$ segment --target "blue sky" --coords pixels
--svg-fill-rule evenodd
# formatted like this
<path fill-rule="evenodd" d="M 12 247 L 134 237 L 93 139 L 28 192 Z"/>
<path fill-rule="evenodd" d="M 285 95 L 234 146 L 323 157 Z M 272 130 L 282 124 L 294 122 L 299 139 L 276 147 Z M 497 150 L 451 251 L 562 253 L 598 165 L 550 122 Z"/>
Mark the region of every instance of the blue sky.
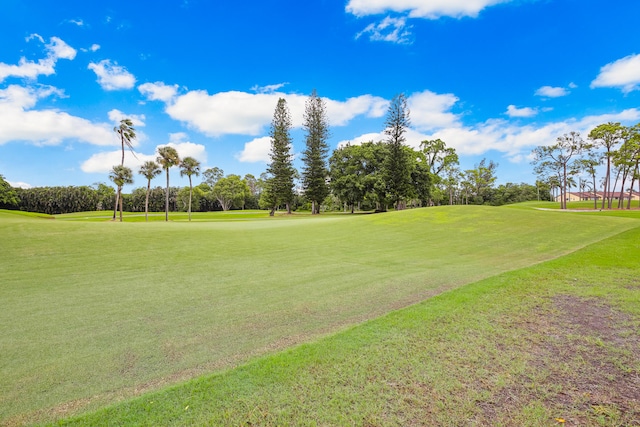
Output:
<path fill-rule="evenodd" d="M 331 130 L 330 146 L 381 139 L 388 101 L 401 91 L 408 97 L 412 123 L 407 142 L 415 147 L 424 139 L 440 138 L 459 152 L 462 169 L 470 169 L 484 157 L 497 161 L 499 182 L 534 182 L 529 155 L 534 146 L 553 143 L 560 135 L 575 130 L 585 136 L 593 126 L 615 120 L 627 125 L 640 122 L 640 34 L 637 30 L 640 2 L 631 0 L 326 0 L 304 2 L 287 0 L 231 2 L 199 0 L 129 1 L 3 0 L 0 29 L 0 173 L 15 186 L 84 185 L 108 181 L 108 170 L 120 161 L 119 143 L 113 128 L 122 117 L 133 118 L 139 137 L 135 142 L 136 157 L 127 152 L 125 163 L 136 171 L 141 161 L 155 159 L 156 147 L 172 143 L 181 155 L 197 157 L 205 168 L 217 166 L 227 173 L 260 175 L 266 168 L 269 148 L 269 126 L 278 97 L 286 97 L 294 123 L 294 152 L 305 149 L 301 124 L 305 100 L 314 88 L 326 101 Z M 172 185 L 186 185 L 176 169 L 172 174 Z M 137 174 L 135 186 L 145 186 L 145 179 Z"/>

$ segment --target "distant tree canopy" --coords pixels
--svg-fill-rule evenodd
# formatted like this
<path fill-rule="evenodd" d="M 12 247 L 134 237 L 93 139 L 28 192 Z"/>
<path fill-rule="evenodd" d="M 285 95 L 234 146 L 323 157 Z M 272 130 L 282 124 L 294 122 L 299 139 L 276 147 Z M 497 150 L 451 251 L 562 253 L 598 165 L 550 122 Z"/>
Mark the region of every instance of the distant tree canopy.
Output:
<path fill-rule="evenodd" d="M 0 208 L 6 207 L 7 208 L 16 207 L 18 204 L 18 196 L 15 189 L 6 181 L 2 175 L 0 175 Z"/>
<path fill-rule="evenodd" d="M 552 197 L 559 199 L 561 208 L 566 208 L 568 200 L 592 200 L 595 208 L 613 208 L 613 200 L 617 200 L 617 208 L 625 208 L 630 209 L 634 191 L 640 192 L 640 123 L 632 126 L 623 126 L 619 123 L 608 122 L 597 126 L 589 132 L 586 142 L 577 132 L 570 132 L 557 138 L 556 143 L 536 147 L 533 151 L 534 158 L 532 162 L 539 183 L 543 183 L 548 187 Z M 604 166 L 604 174 L 599 191 L 597 175 L 600 166 Z M 569 190 L 573 187 L 578 191 L 572 194 Z M 637 190 L 633 189 L 638 184 Z"/>

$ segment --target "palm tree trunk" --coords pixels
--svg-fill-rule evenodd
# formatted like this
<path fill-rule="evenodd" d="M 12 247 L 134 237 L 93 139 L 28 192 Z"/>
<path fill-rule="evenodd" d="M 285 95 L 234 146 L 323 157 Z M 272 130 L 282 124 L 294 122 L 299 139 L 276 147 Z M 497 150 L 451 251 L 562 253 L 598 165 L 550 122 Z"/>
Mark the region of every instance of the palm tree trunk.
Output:
<path fill-rule="evenodd" d="M 167 180 L 166 187 L 166 194 L 165 213 L 165 221 L 168 222 L 169 199 L 169 171 L 167 167 L 166 172 L 166 176 Z"/>
<path fill-rule="evenodd" d="M 150 184 L 150 180 L 151 182 L 150 178 L 148 181 L 148 185 L 147 190 L 145 204 L 145 221 L 149 222 L 148 221 L 148 206 L 149 202 Z"/>
<path fill-rule="evenodd" d="M 120 185 L 118 188 L 118 193 L 117 191 L 119 198 L 120 222 L 123 222 L 123 203 L 121 194 L 122 188 Z"/>
<path fill-rule="evenodd" d="M 113 216 L 112 220 L 115 221 L 117 215 L 119 198 L 119 192 L 116 192 L 116 196 L 114 205 L 114 209 Z"/>
<path fill-rule="evenodd" d="M 191 175 L 189 175 L 190 190 L 189 197 L 188 216 L 189 221 L 191 221 L 191 213 L 192 195 L 192 184 Z"/>
<path fill-rule="evenodd" d="M 592 177 L 593 179 L 593 189 L 594 205 L 594 209 L 597 209 L 597 198 L 596 183 L 596 179 L 595 172 Z"/>
<path fill-rule="evenodd" d="M 632 173 L 632 178 L 629 190 L 628 200 L 627 207 L 628 211 L 631 207 L 631 203 L 633 192 L 633 186 L 634 186 L 638 171 L 638 164 L 636 163 Z"/>

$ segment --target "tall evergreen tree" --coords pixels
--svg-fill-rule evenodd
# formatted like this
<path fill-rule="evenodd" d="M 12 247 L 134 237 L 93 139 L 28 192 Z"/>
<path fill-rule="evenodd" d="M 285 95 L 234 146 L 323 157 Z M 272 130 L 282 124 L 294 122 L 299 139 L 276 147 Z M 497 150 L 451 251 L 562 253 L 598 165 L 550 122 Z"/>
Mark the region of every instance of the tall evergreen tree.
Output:
<path fill-rule="evenodd" d="M 268 183 L 270 198 L 272 205 L 270 215 L 273 215 L 276 207 L 285 203 L 288 213 L 291 213 L 291 204 L 294 198 L 293 190 L 295 170 L 292 164 L 292 158 L 291 149 L 292 145 L 290 131 L 292 125 L 289 111 L 285 99 L 279 98 L 270 128 L 271 146 L 270 157 L 271 161 L 267 169 L 270 176 Z"/>
<path fill-rule="evenodd" d="M 407 152 L 403 147 L 405 140 L 405 134 L 410 124 L 409 111 L 405 95 L 401 94 L 394 96 L 390 104 L 385 122 L 386 128 L 384 132 L 387 137 L 385 141 L 389 144 L 389 154 L 385 163 L 385 177 L 387 188 L 387 193 L 389 200 L 398 209 L 404 209 L 404 202 L 411 192 L 411 159 L 407 156 Z"/>
<path fill-rule="evenodd" d="M 306 196 L 312 203 L 312 214 L 316 214 L 320 212 L 320 205 L 329 193 L 329 189 L 326 180 L 328 174 L 327 161 L 329 149 L 327 142 L 329 135 L 329 127 L 326 115 L 326 106 L 324 100 L 318 96 L 315 88 L 307 101 L 306 101 L 303 126 L 306 131 L 306 149 L 303 153 L 302 159 L 304 163 L 302 178 L 304 191 Z"/>

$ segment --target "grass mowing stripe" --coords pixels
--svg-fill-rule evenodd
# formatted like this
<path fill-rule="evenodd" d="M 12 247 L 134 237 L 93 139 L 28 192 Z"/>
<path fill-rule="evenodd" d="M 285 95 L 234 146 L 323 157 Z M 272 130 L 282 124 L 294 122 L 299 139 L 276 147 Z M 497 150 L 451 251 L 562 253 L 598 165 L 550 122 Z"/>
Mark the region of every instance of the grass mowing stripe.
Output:
<path fill-rule="evenodd" d="M 169 223 L 123 223 L 44 220 L 2 215 L 0 228 L 3 241 L 0 259 L 0 379 L 0 422 L 18 424 L 25 421 L 52 418 L 101 405 L 217 369 L 231 367 L 250 358 L 326 334 L 472 281 L 556 257 L 636 225 L 632 219 L 590 217 L 561 213 L 463 206 L 393 212 L 385 215 L 329 216 L 304 220 L 284 218 L 268 221 Z"/>
<path fill-rule="evenodd" d="M 72 426 L 127 425 L 350 425 L 555 425 L 558 418 L 570 425 L 626 425 L 637 421 L 640 411 L 640 391 L 636 386 L 640 367 L 640 289 L 637 284 L 640 227 L 561 258 L 477 282 L 318 341 L 260 359 L 230 371 L 192 381 L 56 425 Z M 587 328 L 590 314 L 607 314 L 598 320 L 594 329 Z M 580 308 L 579 312 L 564 312 L 571 308 Z"/>

